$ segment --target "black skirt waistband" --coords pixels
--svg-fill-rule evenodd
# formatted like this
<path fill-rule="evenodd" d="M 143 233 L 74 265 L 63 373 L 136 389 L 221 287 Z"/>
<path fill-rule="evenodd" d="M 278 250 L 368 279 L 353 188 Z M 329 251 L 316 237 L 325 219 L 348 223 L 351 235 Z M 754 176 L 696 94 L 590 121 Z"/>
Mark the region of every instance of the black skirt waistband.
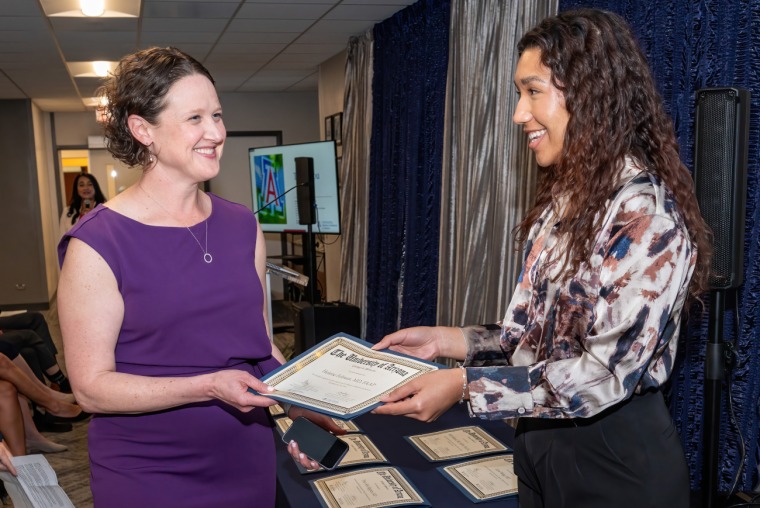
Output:
<path fill-rule="evenodd" d="M 656 398 L 663 399 L 662 393 L 658 390 L 651 390 L 641 393 L 635 393 L 627 399 L 601 412 L 589 417 L 567 418 L 545 418 L 523 417 L 518 420 L 517 432 L 535 430 L 545 430 L 561 428 L 584 427 L 595 424 L 602 419 L 607 417 L 621 410 L 630 404 L 649 399 Z"/>

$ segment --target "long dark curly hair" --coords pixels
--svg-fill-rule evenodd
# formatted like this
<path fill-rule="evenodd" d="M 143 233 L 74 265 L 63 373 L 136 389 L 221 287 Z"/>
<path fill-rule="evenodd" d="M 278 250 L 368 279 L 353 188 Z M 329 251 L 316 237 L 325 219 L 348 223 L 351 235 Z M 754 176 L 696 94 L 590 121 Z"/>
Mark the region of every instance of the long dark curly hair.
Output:
<path fill-rule="evenodd" d="M 697 264 L 689 289 L 690 296 L 698 298 L 707 289 L 712 249 L 711 231 L 700 214 L 691 175 L 681 161 L 671 119 L 666 113 L 646 60 L 629 26 L 620 16 L 606 11 L 585 9 L 565 12 L 545 20 L 524 35 L 518 45 L 519 54 L 532 47 L 540 50 L 541 63 L 551 71 L 553 85 L 563 93 L 569 117 L 561 156 L 557 162 L 540 173 L 535 205 L 516 229 L 518 240 L 524 241 L 537 218 L 557 197 L 565 196 L 568 204 L 560 218 L 560 229 L 569 237 L 566 277 L 575 274 L 581 262 L 587 259 L 608 198 L 615 190 L 616 180 L 610 177 L 612 171 L 623 167 L 625 155 L 635 156 L 672 191 L 691 238 L 697 249 Z"/>
<path fill-rule="evenodd" d="M 67 209 L 66 215 L 71 221 L 72 225 L 76 223 L 79 218 L 83 200 L 79 194 L 78 189 L 78 181 L 83 178 L 89 179 L 95 190 L 93 207 L 98 204 L 105 203 L 106 199 L 102 191 L 96 178 L 92 174 L 86 173 L 80 173 L 75 178 L 73 182 L 71 201 Z"/>
<path fill-rule="evenodd" d="M 125 56 L 121 59 L 114 73 L 110 75 L 96 93 L 100 97 L 105 120 L 104 127 L 107 148 L 114 157 L 131 167 L 141 165 L 145 167 L 149 166 L 151 154 L 148 148 L 133 137 L 128 127 L 128 117 L 133 114 L 139 115 L 152 124 L 156 124 L 159 116 L 166 106 L 165 96 L 173 84 L 182 78 L 196 74 L 203 75 L 215 83 L 209 71 L 199 62 L 189 55 L 174 47 L 162 48 L 154 47 Z"/>

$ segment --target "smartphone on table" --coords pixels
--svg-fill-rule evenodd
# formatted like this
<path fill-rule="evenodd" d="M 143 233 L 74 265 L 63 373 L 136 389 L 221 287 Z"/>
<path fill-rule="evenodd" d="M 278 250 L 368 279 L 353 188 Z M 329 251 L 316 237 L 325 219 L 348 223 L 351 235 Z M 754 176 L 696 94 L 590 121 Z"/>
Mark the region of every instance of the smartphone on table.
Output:
<path fill-rule="evenodd" d="M 287 444 L 294 440 L 302 452 L 326 469 L 330 470 L 334 468 L 348 451 L 348 446 L 343 440 L 304 417 L 297 417 L 291 426 L 281 439 Z"/>

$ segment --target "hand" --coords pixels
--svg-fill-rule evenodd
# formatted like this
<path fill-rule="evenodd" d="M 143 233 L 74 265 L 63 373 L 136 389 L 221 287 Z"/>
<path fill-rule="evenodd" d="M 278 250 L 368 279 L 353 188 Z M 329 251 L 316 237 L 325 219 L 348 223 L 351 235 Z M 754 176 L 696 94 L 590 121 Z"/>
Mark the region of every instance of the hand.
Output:
<path fill-rule="evenodd" d="M 464 343 L 460 333 L 456 328 L 436 327 L 410 327 L 385 336 L 381 341 L 374 345 L 372 349 L 377 350 L 389 348 L 394 351 L 427 360 L 432 360 L 440 356 L 444 356 L 446 351 L 451 348 L 450 343 L 457 339 Z"/>
<path fill-rule="evenodd" d="M 248 373 L 240 370 L 232 369 L 215 372 L 212 376 L 211 385 L 210 389 L 212 397 L 220 400 L 234 407 L 243 412 L 249 412 L 255 407 L 267 407 L 276 404 L 276 401 L 267 397 L 260 395 L 256 395 L 247 390 L 250 388 L 260 393 L 267 393 L 274 390 L 272 388 Z"/>
<path fill-rule="evenodd" d="M 293 420 L 301 416 L 305 417 L 320 426 L 336 435 L 342 435 L 347 434 L 345 430 L 336 425 L 334 421 L 329 416 L 319 413 L 297 406 L 293 406 L 289 411 L 287 416 Z M 300 463 L 305 468 L 311 470 L 321 467 L 317 462 L 308 457 L 300 451 L 297 442 L 291 441 L 288 445 L 288 451 L 296 462 Z"/>
<path fill-rule="evenodd" d="M 0 441 L 0 471 L 6 471 L 10 472 L 13 476 L 17 476 L 17 472 L 14 466 L 11 461 L 12 455 L 10 451 L 4 442 Z"/>
<path fill-rule="evenodd" d="M 379 400 L 385 404 L 376 408 L 371 412 L 377 414 L 402 415 L 427 422 L 432 422 L 449 409 L 452 405 L 460 400 L 462 395 L 462 377 L 460 369 L 445 369 L 430 372 L 412 380 L 391 392 Z"/>

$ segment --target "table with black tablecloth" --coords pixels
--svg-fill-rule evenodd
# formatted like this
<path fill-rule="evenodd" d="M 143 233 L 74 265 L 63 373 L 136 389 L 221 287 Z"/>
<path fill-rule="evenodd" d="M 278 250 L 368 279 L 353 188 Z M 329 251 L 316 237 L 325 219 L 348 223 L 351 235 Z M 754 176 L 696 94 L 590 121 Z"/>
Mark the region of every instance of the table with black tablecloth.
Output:
<path fill-rule="evenodd" d="M 518 508 L 517 495 L 488 502 L 473 503 L 435 468 L 466 461 L 474 457 L 434 463 L 429 461 L 403 437 L 470 425 L 478 425 L 511 448 L 514 437 L 514 429 L 502 421 L 487 421 L 469 417 L 465 405 L 456 405 L 434 422 L 424 423 L 410 418 L 368 414 L 358 417 L 354 421 L 388 459 L 391 465 L 400 469 L 435 508 L 471 506 L 497 506 L 507 508 Z M 317 508 L 321 506 L 314 492 L 309 485 L 308 481 L 375 465 L 370 464 L 349 468 L 343 468 L 318 473 L 300 474 L 286 447 L 275 430 L 277 446 L 277 508 Z"/>

